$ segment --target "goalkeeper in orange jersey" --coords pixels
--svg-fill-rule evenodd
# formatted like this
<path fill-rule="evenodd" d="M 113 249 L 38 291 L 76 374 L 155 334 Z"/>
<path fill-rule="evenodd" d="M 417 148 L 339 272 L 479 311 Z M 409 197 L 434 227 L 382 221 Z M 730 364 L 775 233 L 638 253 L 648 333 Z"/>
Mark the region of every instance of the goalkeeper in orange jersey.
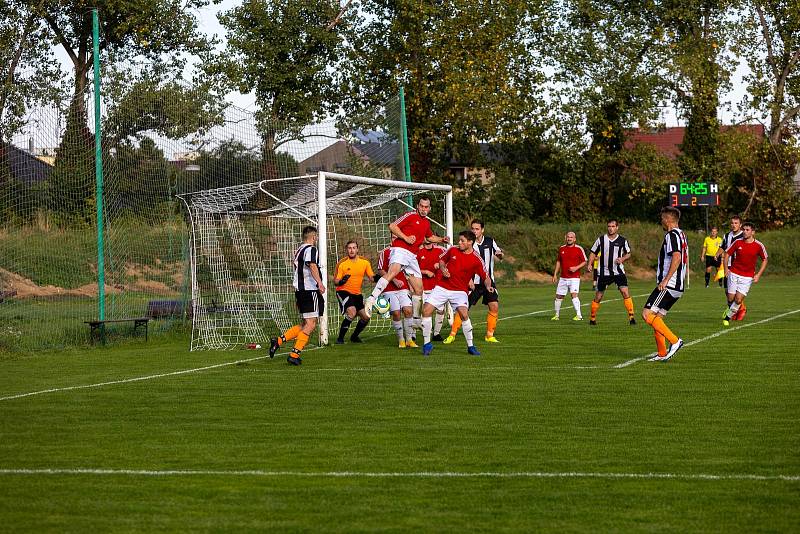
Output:
<path fill-rule="evenodd" d="M 350 338 L 351 342 L 362 343 L 359 335 L 366 327 L 369 322 L 370 318 L 365 311 L 364 300 L 362 293 L 362 287 L 365 276 L 371 280 L 375 279 L 375 274 L 369 261 L 358 255 L 359 248 L 356 241 L 352 240 L 347 242 L 346 247 L 347 256 L 341 259 L 337 264 L 333 282 L 336 287 L 336 295 L 339 302 L 343 318 L 335 344 L 344 344 L 345 336 L 357 314 L 359 319 L 354 331 Z"/>
<path fill-rule="evenodd" d="M 302 231 L 303 242 L 294 253 L 293 266 L 293 285 L 295 289 L 295 300 L 301 319 L 300 324 L 291 327 L 279 337 L 271 340 L 269 355 L 271 359 L 284 342 L 295 339 L 294 346 L 286 361 L 291 365 L 299 366 L 302 362 L 301 353 L 317 325 L 318 319 L 324 312 L 324 304 L 325 286 L 321 278 L 319 267 L 319 253 L 316 245 L 318 237 L 317 229 L 312 226 L 305 226 Z"/>

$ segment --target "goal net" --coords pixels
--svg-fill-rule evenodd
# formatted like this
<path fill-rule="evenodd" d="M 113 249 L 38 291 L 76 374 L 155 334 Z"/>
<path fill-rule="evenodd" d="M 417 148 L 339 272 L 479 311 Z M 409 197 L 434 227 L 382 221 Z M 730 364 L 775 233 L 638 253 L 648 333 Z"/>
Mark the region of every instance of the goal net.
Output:
<path fill-rule="evenodd" d="M 342 319 L 332 282 L 333 270 L 338 261 L 346 255 L 346 242 L 356 240 L 360 252 L 376 269 L 378 253 L 390 244 L 389 224 L 417 204 L 415 198 L 424 193 L 432 199 L 431 221 L 435 234 L 453 236 L 451 186 L 405 182 L 324 172 L 311 175 L 265 180 L 259 182 L 180 195 L 187 208 L 191 226 L 190 251 L 192 326 L 191 350 L 240 348 L 243 344 L 265 344 L 298 321 L 292 282 L 294 253 L 301 242 L 302 227 L 311 225 L 318 228 L 321 275 L 326 285 L 325 312 L 319 323 L 319 344 L 327 344 L 329 329 L 337 329 Z M 381 331 L 389 328 L 389 321 L 374 314 L 367 331 Z M 365 280 L 363 292 L 367 295 L 374 284 Z"/>

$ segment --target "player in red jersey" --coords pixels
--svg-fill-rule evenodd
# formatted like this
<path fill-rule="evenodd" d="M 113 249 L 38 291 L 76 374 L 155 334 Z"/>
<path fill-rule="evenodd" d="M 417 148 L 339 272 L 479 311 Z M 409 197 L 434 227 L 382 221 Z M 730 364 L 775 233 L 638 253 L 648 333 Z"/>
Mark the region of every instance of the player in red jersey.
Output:
<path fill-rule="evenodd" d="M 439 261 L 441 254 L 446 250 L 442 247 L 436 246 L 431 242 L 426 240 L 424 244 L 417 253 L 418 262 L 421 270 L 423 286 L 423 298 L 420 302 L 420 309 L 414 308 L 415 318 L 421 317 L 421 312 L 422 304 L 428 300 L 433 289 L 440 278 Z M 441 331 L 445 314 L 444 309 L 436 311 L 433 329 L 432 341 L 443 341 Z M 415 327 L 421 328 L 421 319 L 419 326 L 415 321 Z"/>
<path fill-rule="evenodd" d="M 414 334 L 412 311 L 412 303 L 409 294 L 409 288 L 406 277 L 400 271 L 382 293 L 389 301 L 392 324 L 397 336 L 399 348 L 418 348 L 413 338 Z M 389 246 L 380 252 L 377 267 L 379 276 L 385 274 L 389 265 L 390 249 Z"/>
<path fill-rule="evenodd" d="M 576 232 L 568 231 L 565 236 L 565 244 L 559 248 L 552 281 L 558 284 L 555 297 L 554 306 L 555 314 L 551 320 L 555 321 L 559 320 L 562 302 L 568 292 L 572 295 L 572 303 L 577 315 L 572 320 L 577 321 L 582 320 L 581 305 L 578 295 L 580 283 L 581 271 L 587 263 L 587 258 L 584 250 L 581 246 L 576 244 Z"/>
<path fill-rule="evenodd" d="M 433 345 L 431 341 L 432 317 L 434 310 L 442 309 L 448 302 L 462 319 L 462 328 L 467 344 L 469 355 L 481 355 L 473 344 L 473 329 L 468 313 L 468 295 L 470 282 L 476 274 L 483 282 L 488 293 L 494 292 L 490 277 L 483 261 L 473 247 L 476 237 L 472 231 L 462 231 L 459 235 L 458 245 L 449 248 L 441 254 L 439 262 L 441 277 L 432 291 L 428 301 L 424 304 L 422 321 L 424 341 L 423 350 L 423 355 L 430 355 L 433 349 Z"/>
<path fill-rule="evenodd" d="M 416 254 L 419 247 L 426 238 L 433 243 L 448 242 L 448 236 L 440 237 L 433 234 L 428 217 L 431 207 L 430 197 L 422 194 L 418 199 L 416 210 L 405 213 L 388 226 L 393 237 L 388 269 L 378 282 L 365 304 L 366 314 L 371 314 L 375 300 L 384 290 L 392 279 L 398 275 L 402 270 L 406 276 L 413 295 L 422 296 L 423 291 L 422 278 Z"/>
<path fill-rule="evenodd" d="M 755 239 L 755 226 L 749 222 L 745 222 L 742 226 L 744 238 L 733 242 L 723 253 L 723 265 L 726 270 L 728 282 L 728 294 L 734 294 L 734 300 L 725 311 L 723 318 L 723 325 L 728 326 L 731 319 L 740 309 L 743 299 L 748 293 L 752 283 L 758 283 L 768 263 L 768 257 L 767 250 L 761 242 Z M 761 263 L 757 273 L 756 269 L 758 258 L 761 258 Z M 729 267 L 728 263 L 729 257 L 732 260 Z"/>

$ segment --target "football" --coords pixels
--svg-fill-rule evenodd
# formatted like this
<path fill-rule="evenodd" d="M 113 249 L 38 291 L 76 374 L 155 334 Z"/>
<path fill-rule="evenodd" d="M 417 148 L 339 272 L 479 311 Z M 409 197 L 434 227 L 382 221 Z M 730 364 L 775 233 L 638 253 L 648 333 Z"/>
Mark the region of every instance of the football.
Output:
<path fill-rule="evenodd" d="M 390 309 L 390 304 L 388 299 L 383 296 L 379 296 L 375 302 L 373 307 L 376 312 L 381 315 L 385 315 L 389 313 Z"/>

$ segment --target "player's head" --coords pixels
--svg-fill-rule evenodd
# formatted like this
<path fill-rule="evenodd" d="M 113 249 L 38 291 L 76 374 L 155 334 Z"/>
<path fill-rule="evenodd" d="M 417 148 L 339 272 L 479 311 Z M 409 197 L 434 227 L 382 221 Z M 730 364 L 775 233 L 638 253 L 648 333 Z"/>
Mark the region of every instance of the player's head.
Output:
<path fill-rule="evenodd" d="M 671 227 L 677 226 L 679 223 L 681 214 L 679 208 L 672 206 L 666 206 L 661 209 L 660 216 L 662 226 L 665 230 Z"/>
<path fill-rule="evenodd" d="M 433 248 L 434 244 L 434 243 L 426 239 L 425 239 L 423 243 L 423 248 L 427 250 L 431 250 Z"/>
<path fill-rule="evenodd" d="M 302 240 L 308 242 L 315 241 L 317 237 L 317 228 L 312 226 L 305 226 L 302 230 Z"/>
<path fill-rule="evenodd" d="M 741 217 L 737 215 L 735 215 L 731 217 L 730 222 L 730 226 L 732 231 L 737 232 L 739 231 L 742 225 Z"/>
<path fill-rule="evenodd" d="M 483 220 L 476 218 L 471 221 L 471 231 L 475 234 L 476 238 L 481 238 L 483 235 L 485 224 Z"/>
<path fill-rule="evenodd" d="M 717 237 L 718 233 L 718 228 L 715 226 L 714 225 L 711 229 L 711 237 Z"/>
<path fill-rule="evenodd" d="M 576 233 L 572 231 L 568 231 L 565 235 L 565 243 L 570 246 L 574 245 L 576 241 Z"/>
<path fill-rule="evenodd" d="M 756 230 L 755 225 L 751 222 L 744 222 L 741 226 L 745 239 L 749 239 L 754 235 Z"/>
<path fill-rule="evenodd" d="M 416 210 L 421 217 L 426 217 L 430 211 L 431 207 L 431 201 L 429 196 L 423 194 L 418 197 Z"/>
<path fill-rule="evenodd" d="M 350 259 L 355 259 L 358 254 L 358 245 L 355 240 L 351 240 L 346 243 L 346 248 L 347 254 Z"/>
<path fill-rule="evenodd" d="M 458 247 L 462 252 L 466 252 L 472 249 L 474 243 L 476 239 L 475 235 L 471 230 L 466 230 L 459 233 Z"/>
<path fill-rule="evenodd" d="M 613 236 L 617 234 L 619 226 L 617 219 L 612 218 L 607 221 L 607 232 L 609 236 Z"/>

